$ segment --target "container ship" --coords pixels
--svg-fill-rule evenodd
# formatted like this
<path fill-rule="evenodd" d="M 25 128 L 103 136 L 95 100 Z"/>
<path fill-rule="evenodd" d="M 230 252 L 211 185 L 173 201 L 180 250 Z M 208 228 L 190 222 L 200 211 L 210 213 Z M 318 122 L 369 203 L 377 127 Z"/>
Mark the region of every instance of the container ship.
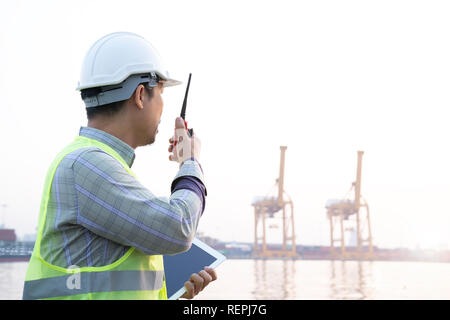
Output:
<path fill-rule="evenodd" d="M 33 249 L 34 245 L 34 241 L 18 241 L 16 234 L 14 229 L 8 229 L 0 228 L 0 263 L 5 262 L 16 262 L 27 261 L 30 259 Z"/>

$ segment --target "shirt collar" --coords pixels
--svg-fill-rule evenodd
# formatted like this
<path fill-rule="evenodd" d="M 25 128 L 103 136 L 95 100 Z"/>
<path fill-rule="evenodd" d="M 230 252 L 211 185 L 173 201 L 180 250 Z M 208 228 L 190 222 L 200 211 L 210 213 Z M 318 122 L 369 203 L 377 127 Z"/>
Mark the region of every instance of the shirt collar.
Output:
<path fill-rule="evenodd" d="M 128 165 L 131 168 L 135 158 L 135 153 L 133 148 L 118 138 L 104 131 L 97 129 L 89 127 L 81 127 L 80 130 L 79 135 L 82 136 L 99 141 L 107 145 L 115 150 L 123 159 Z"/>

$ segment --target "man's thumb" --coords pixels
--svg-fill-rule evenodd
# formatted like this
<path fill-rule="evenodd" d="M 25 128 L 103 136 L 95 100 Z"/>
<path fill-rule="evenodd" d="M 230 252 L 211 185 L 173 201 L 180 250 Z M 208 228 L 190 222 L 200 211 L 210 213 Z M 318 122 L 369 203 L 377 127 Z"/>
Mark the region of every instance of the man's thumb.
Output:
<path fill-rule="evenodd" d="M 175 121 L 175 128 L 178 129 L 185 128 L 184 120 L 180 117 L 177 117 Z"/>

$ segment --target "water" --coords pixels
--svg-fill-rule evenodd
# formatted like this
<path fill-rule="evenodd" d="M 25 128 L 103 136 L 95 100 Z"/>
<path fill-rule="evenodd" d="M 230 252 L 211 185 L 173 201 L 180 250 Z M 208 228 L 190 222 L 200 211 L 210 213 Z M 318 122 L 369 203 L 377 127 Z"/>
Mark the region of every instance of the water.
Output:
<path fill-rule="evenodd" d="M 20 299 L 22 298 L 23 284 L 25 277 L 26 270 L 29 262 L 17 262 L 5 263 L 1 262 L 0 265 L 0 300 L 7 300 Z"/>
<path fill-rule="evenodd" d="M 217 270 L 219 279 L 211 284 L 195 299 L 316 299 L 389 299 L 450 299 L 450 264 L 440 263 L 414 262 L 389 262 L 377 261 L 373 262 L 365 261 L 361 262 L 353 261 L 312 261 L 298 260 L 294 261 L 272 260 L 226 260 Z"/>
<path fill-rule="evenodd" d="M 221 300 L 242 299 L 380 299 L 450 299 L 450 264 L 442 263 L 412 262 L 400 262 L 312 261 L 298 260 L 294 261 L 272 260 L 226 260 L 217 270 L 219 279 L 211 284 L 195 299 L 217 299 Z M 24 278 L 28 263 L 24 262 L 0 263 L 0 299 L 21 299 Z"/>

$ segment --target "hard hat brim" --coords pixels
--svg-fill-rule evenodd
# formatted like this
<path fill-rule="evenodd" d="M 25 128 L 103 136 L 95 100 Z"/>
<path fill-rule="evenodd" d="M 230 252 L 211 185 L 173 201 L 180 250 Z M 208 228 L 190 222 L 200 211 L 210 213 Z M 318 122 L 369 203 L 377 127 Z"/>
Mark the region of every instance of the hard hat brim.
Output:
<path fill-rule="evenodd" d="M 163 87 L 168 87 L 180 85 L 182 84 L 182 82 L 174 79 L 166 79 L 168 80 L 163 80 Z"/>
<path fill-rule="evenodd" d="M 78 85 L 76 89 L 76 90 L 81 91 L 81 90 L 96 87 L 102 87 L 112 85 L 116 85 L 122 82 L 127 79 L 118 82 L 116 81 L 112 83 L 110 82 L 106 82 L 94 85 L 92 84 L 87 84 L 83 86 L 82 87 L 79 83 Z M 157 73 L 160 77 L 162 79 L 163 87 L 169 87 L 174 86 L 181 85 L 183 82 L 170 78 L 166 78 L 160 76 L 162 75 L 158 71 Z"/>

